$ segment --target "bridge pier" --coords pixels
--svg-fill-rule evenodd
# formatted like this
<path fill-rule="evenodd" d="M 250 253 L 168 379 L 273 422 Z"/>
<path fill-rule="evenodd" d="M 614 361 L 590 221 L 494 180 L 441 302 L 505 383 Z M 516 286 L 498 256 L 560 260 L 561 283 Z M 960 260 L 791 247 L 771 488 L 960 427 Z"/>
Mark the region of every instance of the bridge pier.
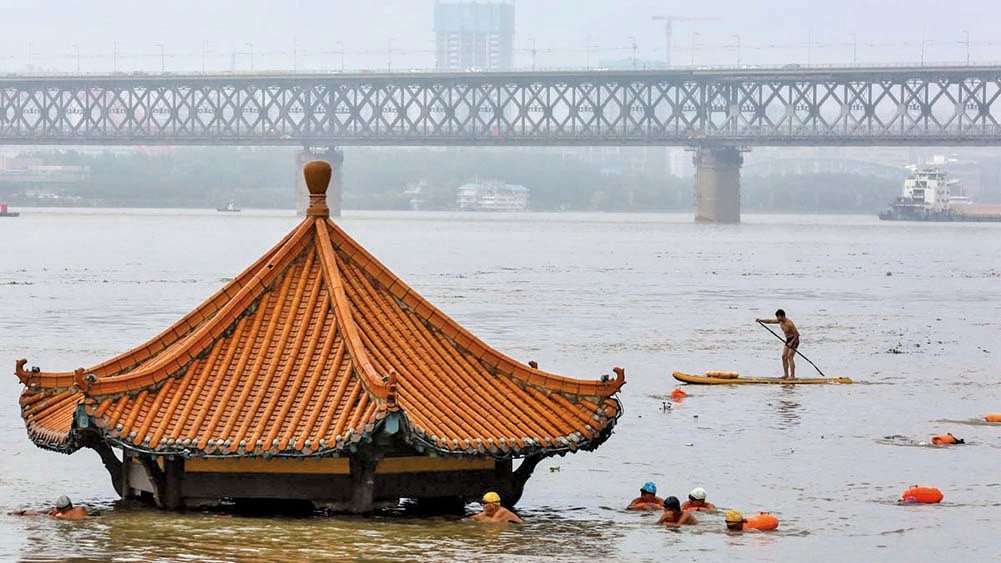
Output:
<path fill-rule="evenodd" d="M 734 146 L 700 145 L 695 148 L 693 160 L 696 169 L 695 178 L 695 207 L 694 214 L 696 222 L 733 223 L 740 223 L 740 167 L 743 162 L 741 148 Z"/>
<path fill-rule="evenodd" d="M 318 150 L 307 147 L 296 154 L 296 206 L 297 216 L 304 217 L 309 204 L 309 194 L 302 171 L 305 163 L 311 160 L 319 159 L 327 161 L 331 165 L 332 171 L 331 180 L 327 192 L 327 204 L 330 210 L 330 217 L 341 217 L 342 187 L 342 166 L 344 158 L 343 151 L 335 147 L 322 148 Z"/>

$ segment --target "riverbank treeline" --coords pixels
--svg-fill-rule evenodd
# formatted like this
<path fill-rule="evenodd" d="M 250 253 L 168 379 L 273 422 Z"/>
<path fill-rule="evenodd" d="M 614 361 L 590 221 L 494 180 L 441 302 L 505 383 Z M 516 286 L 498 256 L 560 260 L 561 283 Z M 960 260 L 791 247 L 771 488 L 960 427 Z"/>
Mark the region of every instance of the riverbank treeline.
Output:
<path fill-rule="evenodd" d="M 687 211 L 693 207 L 694 179 L 667 175 L 663 158 L 638 158 L 640 149 L 623 149 L 621 158 L 580 158 L 551 149 L 429 148 L 425 149 L 345 148 L 343 205 L 345 209 L 411 209 L 413 194 L 405 193 L 408 187 L 421 186 L 422 209 L 445 210 L 455 208 L 456 188 L 466 182 L 496 180 L 529 187 L 531 211 Z M 50 165 L 86 166 L 90 173 L 77 183 L 49 188 L 72 200 L 100 206 L 213 208 L 231 201 L 244 208 L 295 208 L 296 151 L 286 148 L 181 148 L 146 151 L 35 151 L 21 156 Z M 742 208 L 746 211 L 871 213 L 885 206 L 899 191 L 899 180 L 836 174 L 776 176 L 745 176 L 742 181 Z M 12 185 L 0 183 L 0 196 L 25 205 L 24 184 Z"/>

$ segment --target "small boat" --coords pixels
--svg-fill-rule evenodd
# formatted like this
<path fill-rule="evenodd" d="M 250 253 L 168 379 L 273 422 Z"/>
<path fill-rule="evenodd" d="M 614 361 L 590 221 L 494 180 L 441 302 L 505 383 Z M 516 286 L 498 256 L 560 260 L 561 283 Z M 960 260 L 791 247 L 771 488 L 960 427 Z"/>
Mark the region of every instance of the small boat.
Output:
<path fill-rule="evenodd" d="M 20 212 L 9 212 L 7 203 L 2 203 L 0 206 L 0 217 L 15 217 L 19 216 Z"/>
<path fill-rule="evenodd" d="M 226 206 L 227 207 L 217 208 L 217 212 L 241 212 L 241 209 L 235 206 L 234 202 L 230 201 Z"/>
<path fill-rule="evenodd" d="M 776 384 L 784 385 L 803 384 L 826 384 L 830 383 L 841 384 L 852 384 L 852 379 L 845 377 L 831 377 L 786 379 L 779 377 L 743 377 L 731 372 L 709 372 L 705 375 L 694 375 L 677 372 L 673 372 L 673 377 L 680 381 L 693 384 Z"/>

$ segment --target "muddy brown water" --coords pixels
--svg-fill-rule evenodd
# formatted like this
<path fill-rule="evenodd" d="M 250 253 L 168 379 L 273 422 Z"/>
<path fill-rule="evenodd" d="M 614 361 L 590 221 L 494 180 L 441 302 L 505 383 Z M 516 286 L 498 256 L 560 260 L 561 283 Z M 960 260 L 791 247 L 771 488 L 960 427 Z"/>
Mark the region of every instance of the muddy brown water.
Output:
<path fill-rule="evenodd" d="M 1001 410 L 1001 224 L 888 223 L 861 216 L 744 216 L 741 225 L 694 225 L 689 214 L 495 214 L 348 212 L 339 223 L 405 281 L 491 345 L 521 361 L 536 360 L 547 371 L 594 379 L 625 366 L 624 415 L 610 440 L 594 452 L 547 459 L 538 467 L 518 508 L 526 525 L 496 528 L 454 518 L 234 516 L 200 513 L 175 514 L 118 502 L 98 456 L 86 449 L 68 457 L 38 449 L 28 441 L 18 410 L 14 361 L 21 356 L 49 371 L 95 364 L 147 340 L 194 307 L 279 240 L 299 221 L 291 212 L 33 209 L 0 224 L 0 358 L 9 368 L 0 385 L 6 406 L 0 412 L 0 560 L 234 561 L 313 560 L 467 560 L 486 557 L 510 561 L 804 560 L 926 560 L 943 556 L 976 561 L 997 552 L 995 521 L 1001 502 L 1001 426 L 979 422 L 984 414 Z M 672 402 L 672 371 L 734 370 L 747 375 L 780 375 L 780 342 L 752 321 L 782 306 L 803 332 L 801 351 L 827 374 L 852 377 L 858 384 L 839 386 L 685 386 L 690 397 Z M 656 481 L 660 494 L 682 497 L 699 485 L 719 507 L 775 512 L 782 522 L 777 533 L 726 534 L 721 515 L 701 517 L 701 524 L 678 531 L 655 527 L 656 515 L 622 511 L 643 482 Z M 5 515 L 8 510 L 45 507 L 61 493 L 102 512 L 99 517 L 76 523 Z M 897 505 L 900 493 L 912 484 L 936 485 L 946 496 L 940 505 Z M 966 439 L 964 446 L 941 448 L 919 444 L 944 431 Z M 816 374 L 808 363 L 798 362 L 800 376 Z"/>

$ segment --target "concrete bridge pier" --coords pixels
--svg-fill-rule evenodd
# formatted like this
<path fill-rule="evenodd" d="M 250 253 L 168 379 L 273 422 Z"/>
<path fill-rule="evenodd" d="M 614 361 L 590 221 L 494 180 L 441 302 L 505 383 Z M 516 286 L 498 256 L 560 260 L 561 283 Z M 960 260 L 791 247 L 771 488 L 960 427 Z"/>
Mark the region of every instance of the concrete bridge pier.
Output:
<path fill-rule="evenodd" d="M 695 209 L 694 213 L 696 222 L 732 223 L 740 223 L 740 167 L 743 161 L 741 148 L 734 146 L 700 145 L 695 148 L 693 160 L 696 169 L 695 178 Z"/>
<path fill-rule="evenodd" d="M 342 166 L 344 158 L 343 151 L 335 147 L 326 147 L 318 149 L 308 147 L 296 153 L 296 206 L 297 216 L 304 217 L 309 204 L 309 193 L 304 179 L 303 170 L 304 164 L 311 160 L 320 159 L 329 162 L 332 168 L 331 180 L 327 192 L 326 202 L 330 210 L 330 217 L 341 217 L 342 187 Z"/>

